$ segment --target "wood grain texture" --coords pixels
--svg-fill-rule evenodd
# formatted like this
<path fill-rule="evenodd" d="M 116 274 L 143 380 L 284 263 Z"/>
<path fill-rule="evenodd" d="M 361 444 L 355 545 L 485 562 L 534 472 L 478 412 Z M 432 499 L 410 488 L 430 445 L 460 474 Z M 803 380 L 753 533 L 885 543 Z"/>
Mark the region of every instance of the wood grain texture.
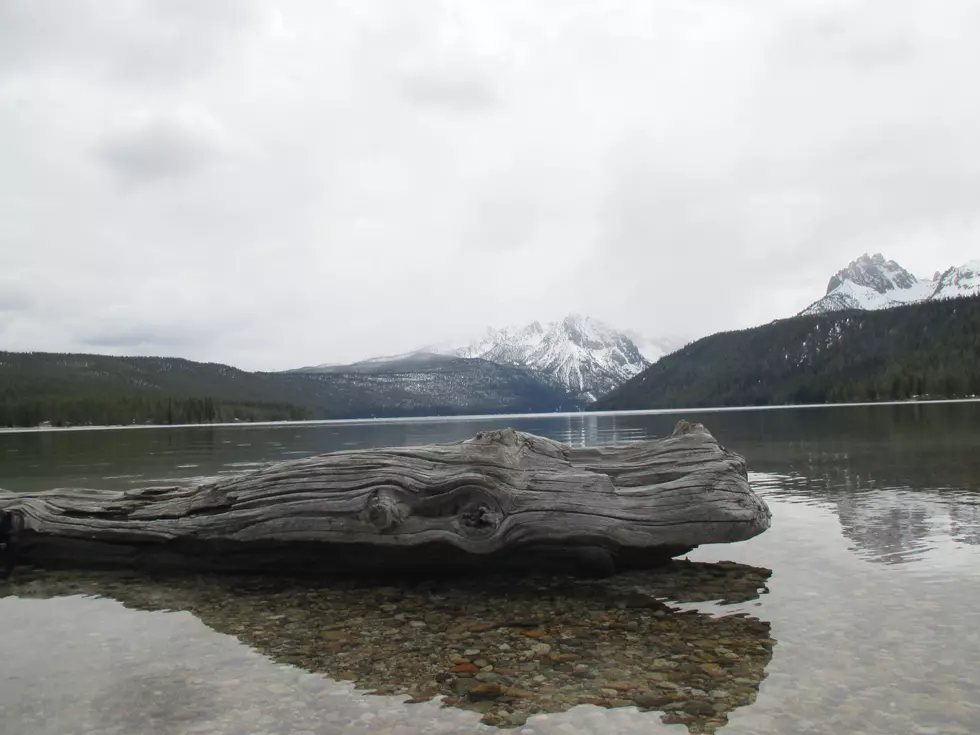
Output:
<path fill-rule="evenodd" d="M 0 528 L 7 528 L 7 553 L 15 559 L 44 565 L 105 566 L 325 573 L 370 570 L 386 571 L 481 566 L 546 567 L 551 562 L 596 574 L 659 563 L 702 544 L 745 540 L 769 528 L 770 510 L 749 488 L 744 458 L 721 447 L 701 425 L 681 421 L 672 437 L 618 447 L 580 449 L 510 429 L 479 433 L 472 439 L 449 444 L 337 452 L 274 465 L 259 471 L 190 488 L 160 487 L 121 492 L 80 489 L 57 490 L 28 496 L 0 496 Z"/>

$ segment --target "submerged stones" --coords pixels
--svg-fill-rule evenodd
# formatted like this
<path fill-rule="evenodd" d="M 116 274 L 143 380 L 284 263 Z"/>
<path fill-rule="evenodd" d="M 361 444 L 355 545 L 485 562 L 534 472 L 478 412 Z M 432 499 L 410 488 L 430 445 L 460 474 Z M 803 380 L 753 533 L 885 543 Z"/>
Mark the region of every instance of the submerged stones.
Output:
<path fill-rule="evenodd" d="M 737 564 L 703 564 L 675 560 L 661 570 L 630 573 L 607 579 L 476 577 L 415 583 L 352 581 L 313 584 L 266 577 L 172 576 L 148 579 L 113 573 L 62 573 L 19 570 L 4 588 L 22 597 L 84 594 L 110 597 L 136 609 L 188 610 L 217 632 L 230 634 L 274 660 L 353 683 L 365 693 L 403 697 L 409 703 L 439 699 L 444 705 L 479 712 L 485 724 L 516 728 L 534 714 L 565 711 L 580 704 L 658 711 L 665 722 L 685 724 L 692 733 L 711 733 L 724 724 L 731 710 L 753 702 L 774 645 L 768 623 L 739 612 L 726 614 L 729 605 L 754 599 L 764 590 L 770 571 Z M 710 612 L 689 609 L 689 602 L 725 600 Z"/>

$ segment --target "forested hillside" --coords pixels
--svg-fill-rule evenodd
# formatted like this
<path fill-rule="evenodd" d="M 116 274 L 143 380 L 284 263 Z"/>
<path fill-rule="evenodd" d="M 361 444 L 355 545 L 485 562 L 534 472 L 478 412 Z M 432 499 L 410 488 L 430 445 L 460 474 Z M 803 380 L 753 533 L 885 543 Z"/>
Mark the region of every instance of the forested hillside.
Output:
<path fill-rule="evenodd" d="M 747 330 L 715 334 L 700 340 L 664 358 L 593 405 L 594 410 L 606 410 L 896 400 L 918 397 L 962 397 L 980 394 L 980 296 L 925 303 L 879 311 L 847 311 L 788 319 Z"/>
<path fill-rule="evenodd" d="M 313 418 L 311 408 L 292 403 L 276 392 L 264 377 L 221 365 L 169 358 L 40 353 L 5 353 L 0 353 L 0 426 L 30 426 L 49 420 L 52 424 L 187 423 L 235 420 L 274 420 Z"/>
<path fill-rule="evenodd" d="M 493 364 L 483 360 L 441 357 L 421 365 L 399 366 L 369 374 L 352 370 L 320 374 L 247 372 L 225 365 L 171 358 L 42 353 L 0 353 L 0 426 L 32 426 L 47 420 L 56 425 L 72 424 L 193 423 L 217 421 L 379 417 L 549 411 L 577 407 L 560 387 L 532 371 Z"/>

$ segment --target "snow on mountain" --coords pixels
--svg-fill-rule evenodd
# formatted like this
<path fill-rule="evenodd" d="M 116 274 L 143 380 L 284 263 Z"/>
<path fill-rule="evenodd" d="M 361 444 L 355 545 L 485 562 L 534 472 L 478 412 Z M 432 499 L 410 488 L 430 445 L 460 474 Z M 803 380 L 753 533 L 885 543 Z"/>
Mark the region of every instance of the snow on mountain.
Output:
<path fill-rule="evenodd" d="M 893 260 L 886 260 L 880 253 L 873 256 L 865 254 L 834 275 L 829 282 L 825 296 L 804 310 L 801 315 L 817 314 L 849 309 L 874 310 L 927 300 L 936 288 L 934 281 L 920 280 Z"/>
<path fill-rule="evenodd" d="M 892 260 L 886 261 L 883 255 L 879 253 L 873 256 L 863 255 L 831 278 L 827 288 L 828 294 L 847 280 L 855 284 L 869 287 L 882 294 L 886 294 L 893 291 L 897 293 L 914 287 L 918 281 L 915 276 Z"/>
<path fill-rule="evenodd" d="M 980 260 L 973 260 L 963 265 L 948 269 L 937 278 L 936 286 L 931 298 L 936 299 L 954 298 L 960 296 L 971 296 L 980 294 Z"/>
<path fill-rule="evenodd" d="M 301 367 L 284 371 L 289 372 L 317 373 L 322 372 L 341 372 L 353 366 L 365 366 L 373 364 L 379 365 L 392 363 L 411 358 L 419 354 L 427 352 L 435 352 L 427 350 L 419 350 L 393 355 L 378 356 L 361 360 L 355 363 L 345 363 L 333 362 Z"/>
<path fill-rule="evenodd" d="M 664 355 L 674 351 L 687 342 L 681 339 L 644 339 L 631 332 L 621 332 L 591 317 L 572 314 L 561 320 L 543 325 L 536 321 L 523 326 L 499 329 L 487 328 L 484 333 L 472 341 L 452 340 L 429 344 L 419 349 L 400 354 L 374 357 L 351 364 L 329 363 L 298 368 L 287 372 L 318 374 L 398 374 L 402 380 L 408 373 L 423 371 L 450 372 L 464 370 L 462 357 L 477 362 L 488 361 L 511 371 L 515 368 L 524 375 L 543 384 L 531 386 L 540 392 L 547 392 L 545 388 L 569 393 L 567 406 L 575 407 L 595 400 L 640 372 Z"/>
<path fill-rule="evenodd" d="M 481 339 L 453 350 L 454 354 L 465 357 L 478 357 L 500 363 L 526 365 L 534 353 L 540 346 L 545 334 L 545 329 L 536 321 L 524 327 L 518 328 L 506 328 L 499 330 L 488 329 L 486 334 Z"/>
<path fill-rule="evenodd" d="M 935 299 L 980 294 L 980 261 L 972 261 L 962 266 L 950 268 L 941 274 L 937 272 L 933 279 L 919 279 L 892 260 L 886 260 L 880 253 L 873 256 L 864 254 L 832 277 L 828 284 L 826 295 L 802 311 L 801 315 L 818 314 L 850 309 L 875 310 Z"/>
<path fill-rule="evenodd" d="M 543 325 L 536 321 L 525 326 L 490 330 L 479 339 L 452 352 L 458 356 L 477 357 L 499 363 L 527 367 L 553 376 L 572 393 L 587 401 L 592 401 L 645 369 L 650 363 L 630 337 L 593 318 L 572 314 L 559 321 Z"/>

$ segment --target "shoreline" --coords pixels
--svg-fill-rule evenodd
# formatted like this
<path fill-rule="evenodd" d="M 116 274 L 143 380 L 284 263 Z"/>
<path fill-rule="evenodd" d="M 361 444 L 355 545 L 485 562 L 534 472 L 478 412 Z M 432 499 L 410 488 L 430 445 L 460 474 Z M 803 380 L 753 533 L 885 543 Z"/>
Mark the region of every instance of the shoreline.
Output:
<path fill-rule="evenodd" d="M 420 423 L 507 419 L 532 419 L 598 416 L 670 415 L 689 413 L 721 413 L 747 411 L 766 411 L 800 409 L 889 406 L 980 403 L 980 398 L 959 398 L 955 399 L 943 399 L 807 404 L 784 404 L 761 406 L 739 406 L 620 410 L 614 411 L 584 411 L 541 413 L 517 413 L 406 417 L 380 417 L 364 418 L 237 422 L 175 424 L 143 424 L 57 427 L 0 427 L 0 434 L 83 431 L 102 431 L 148 429 L 230 428 L 243 427 L 346 425 L 391 423 Z"/>

